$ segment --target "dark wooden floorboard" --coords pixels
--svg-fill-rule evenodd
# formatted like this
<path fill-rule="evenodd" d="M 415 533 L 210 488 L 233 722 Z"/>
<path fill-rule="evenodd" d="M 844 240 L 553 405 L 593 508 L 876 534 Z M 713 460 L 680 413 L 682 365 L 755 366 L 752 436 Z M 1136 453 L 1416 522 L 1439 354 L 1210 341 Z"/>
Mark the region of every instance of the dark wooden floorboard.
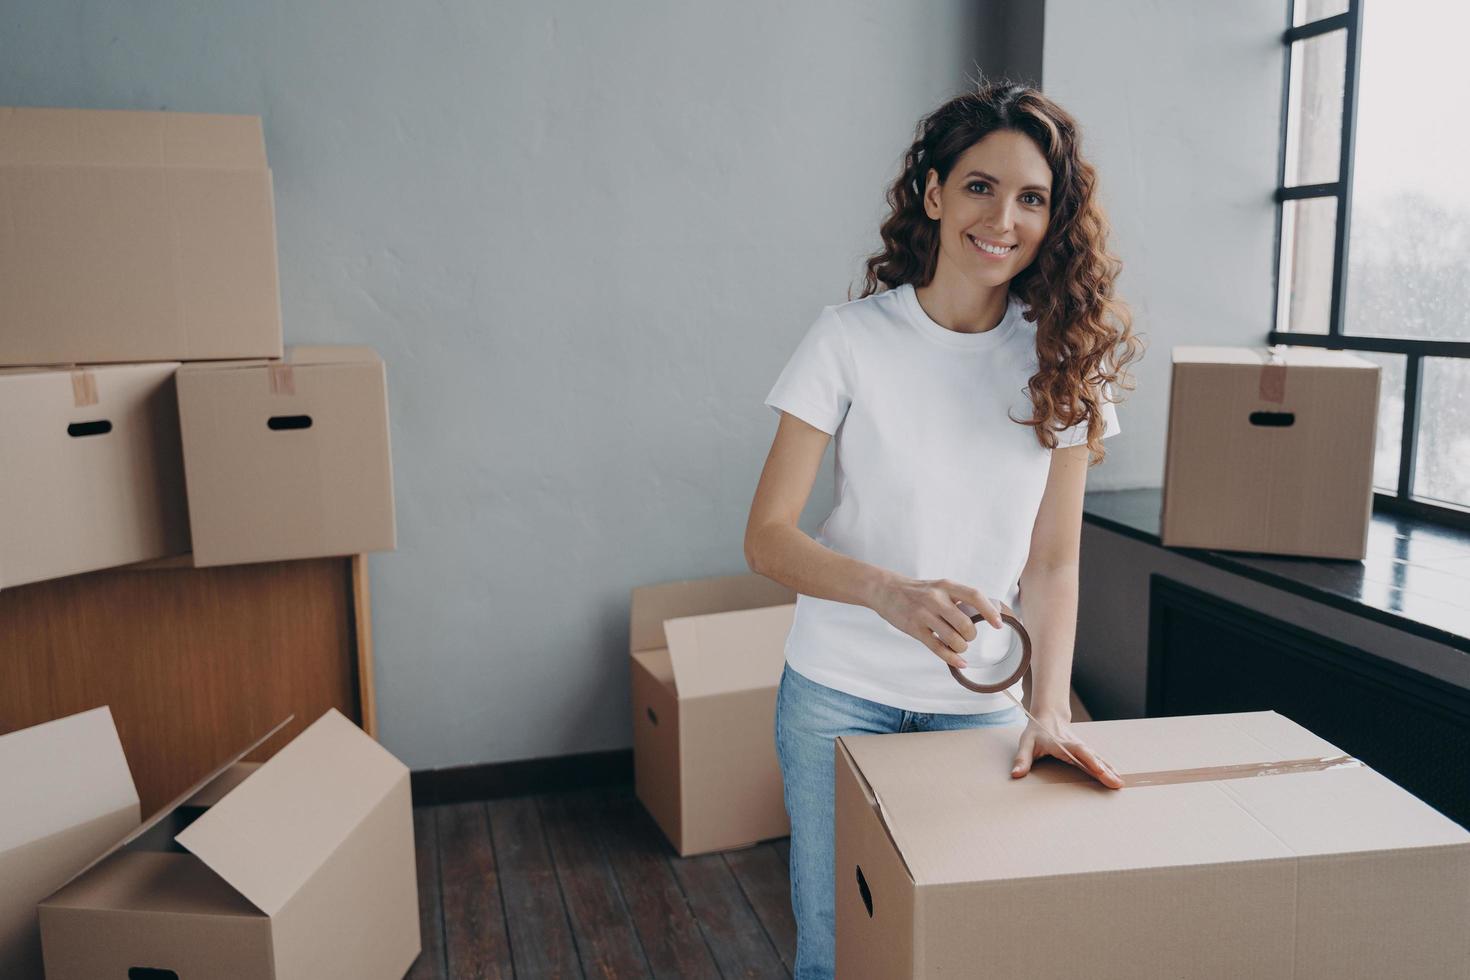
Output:
<path fill-rule="evenodd" d="M 671 859 L 678 880 L 690 904 L 691 909 L 725 978 L 776 978 L 789 976 L 786 969 L 721 854 Z"/>
<path fill-rule="evenodd" d="M 418 895 L 420 914 L 421 952 L 408 975 L 408 980 L 445 980 L 446 976 L 443 952 L 443 920 L 441 900 L 436 815 L 434 810 L 421 808 L 414 811 L 414 821 Z"/>
<path fill-rule="evenodd" d="M 547 842 L 561 888 L 583 972 L 587 977 L 610 978 L 648 978 L 652 975 L 633 924 L 595 828 L 603 816 L 604 802 L 601 792 L 587 792 L 544 794 L 537 798 Z"/>
<path fill-rule="evenodd" d="M 500 882 L 515 972 L 519 978 L 561 978 L 582 976 L 557 877 L 546 844 L 538 808 L 533 796 L 493 800 L 488 805 L 492 836 L 500 874 Z"/>
<path fill-rule="evenodd" d="M 787 865 L 772 842 L 752 847 L 725 854 L 726 862 L 787 970 L 793 970 L 796 945 L 796 928 L 790 900 L 790 882 Z"/>
<path fill-rule="evenodd" d="M 504 912 L 486 807 L 484 803 L 467 803 L 437 808 L 447 977 L 453 980 L 480 980 L 484 978 L 510 978 L 513 974 Z"/>
<path fill-rule="evenodd" d="M 669 862 L 674 851 L 629 789 L 609 791 L 604 799 L 605 810 L 597 829 L 643 947 L 653 976 L 662 980 L 719 980 L 720 973 Z"/>
<path fill-rule="evenodd" d="M 627 786 L 418 808 L 414 816 L 423 951 L 409 974 L 410 980 L 461 980 L 465 978 L 654 978 L 658 980 L 789 977 L 795 951 L 795 927 L 789 904 L 789 841 L 785 839 L 722 854 L 680 859 Z"/>

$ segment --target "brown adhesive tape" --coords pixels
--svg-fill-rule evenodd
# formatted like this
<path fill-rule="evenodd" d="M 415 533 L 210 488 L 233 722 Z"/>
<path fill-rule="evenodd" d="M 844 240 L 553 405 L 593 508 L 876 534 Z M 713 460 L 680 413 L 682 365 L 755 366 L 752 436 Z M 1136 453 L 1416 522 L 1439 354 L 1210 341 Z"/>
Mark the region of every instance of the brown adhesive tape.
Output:
<path fill-rule="evenodd" d="M 268 364 L 268 371 L 271 393 L 278 395 L 295 395 L 294 374 L 291 365 L 283 363 Z"/>
<path fill-rule="evenodd" d="M 1258 384 L 1258 395 L 1261 400 L 1278 404 L 1283 403 L 1285 398 L 1286 375 L 1287 367 L 1281 354 L 1273 348 L 1268 353 L 1267 360 L 1261 367 Z"/>
<path fill-rule="evenodd" d="M 83 407 L 97 404 L 99 400 L 95 375 L 92 371 L 84 369 L 78 369 L 70 372 L 73 393 L 74 407 Z"/>
<path fill-rule="evenodd" d="M 977 693 L 998 693 L 1006 690 L 1022 679 L 1029 668 L 1031 659 L 1031 640 L 1024 625 L 1008 605 L 999 602 L 998 607 L 1002 623 L 1014 630 L 1020 639 L 1021 647 L 1019 658 L 1008 658 L 1009 663 L 1001 662 L 1010 669 L 1003 671 L 1005 677 L 983 682 L 973 680 L 957 668 L 950 666 L 950 673 L 960 685 Z M 984 618 L 977 612 L 969 618 L 978 624 Z"/>

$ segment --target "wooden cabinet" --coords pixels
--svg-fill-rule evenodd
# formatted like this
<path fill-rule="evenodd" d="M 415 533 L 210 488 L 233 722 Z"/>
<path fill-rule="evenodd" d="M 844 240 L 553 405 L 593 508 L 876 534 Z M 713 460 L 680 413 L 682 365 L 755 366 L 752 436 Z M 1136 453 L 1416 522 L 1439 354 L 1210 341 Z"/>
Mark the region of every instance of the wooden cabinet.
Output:
<path fill-rule="evenodd" d="M 111 708 L 146 814 L 155 811 L 230 754 L 294 713 L 294 721 L 250 758 L 266 759 L 332 706 L 376 736 L 371 666 L 371 640 L 365 555 L 197 569 L 177 558 L 0 590 L 0 734 L 102 705 Z"/>

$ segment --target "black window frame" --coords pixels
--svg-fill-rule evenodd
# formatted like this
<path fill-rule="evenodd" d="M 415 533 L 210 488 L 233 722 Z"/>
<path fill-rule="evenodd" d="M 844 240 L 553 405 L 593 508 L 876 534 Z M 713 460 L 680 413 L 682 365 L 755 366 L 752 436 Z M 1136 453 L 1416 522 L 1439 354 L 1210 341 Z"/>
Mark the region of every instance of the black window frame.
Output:
<path fill-rule="evenodd" d="M 1343 316 L 1346 293 L 1357 105 L 1357 84 L 1361 52 L 1363 0 L 1348 0 L 1348 11 L 1294 26 L 1296 0 L 1287 0 L 1279 148 L 1273 283 L 1273 323 L 1267 339 L 1270 344 L 1395 354 L 1405 356 L 1405 386 L 1399 462 L 1395 493 L 1386 493 L 1374 488 L 1374 510 L 1399 514 L 1470 529 L 1470 508 L 1415 497 L 1412 492 L 1419 441 L 1423 357 L 1470 358 L 1470 342 L 1345 334 Z M 1338 180 L 1325 183 L 1287 186 L 1287 133 L 1292 99 L 1291 74 L 1294 43 L 1345 29 L 1346 55 Z M 1329 321 L 1326 335 L 1278 330 L 1281 313 L 1282 231 L 1286 202 L 1335 196 L 1337 203 Z"/>

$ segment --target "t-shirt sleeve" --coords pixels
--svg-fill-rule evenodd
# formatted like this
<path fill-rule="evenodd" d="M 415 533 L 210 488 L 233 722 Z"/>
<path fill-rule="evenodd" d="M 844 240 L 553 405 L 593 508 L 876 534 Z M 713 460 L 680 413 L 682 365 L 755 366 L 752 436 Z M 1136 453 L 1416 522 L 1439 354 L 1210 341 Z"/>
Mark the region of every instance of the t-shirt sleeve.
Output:
<path fill-rule="evenodd" d="M 778 413 L 786 412 L 829 434 L 835 433 L 845 416 L 853 397 L 853 366 L 843 324 L 833 306 L 824 308 L 810 327 L 780 374 L 764 403 Z"/>
<path fill-rule="evenodd" d="M 1087 424 L 1083 422 L 1072 426 L 1058 433 L 1056 448 L 1067 448 L 1087 443 Z M 1106 439 L 1120 432 L 1120 427 L 1114 403 L 1104 398 L 1101 404 L 1101 411 L 1104 427 L 1101 438 Z M 1106 389 L 1110 395 L 1113 390 L 1110 384 Z"/>

